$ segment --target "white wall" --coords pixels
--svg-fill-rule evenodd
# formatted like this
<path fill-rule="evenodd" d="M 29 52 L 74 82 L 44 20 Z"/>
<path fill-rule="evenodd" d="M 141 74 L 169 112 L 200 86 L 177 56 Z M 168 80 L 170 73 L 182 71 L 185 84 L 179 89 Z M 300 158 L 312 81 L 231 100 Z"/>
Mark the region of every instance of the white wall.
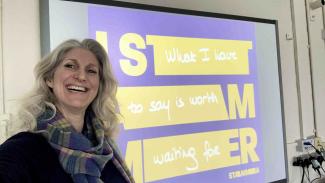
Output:
<path fill-rule="evenodd" d="M 34 79 L 33 72 L 33 68 L 36 62 L 40 60 L 40 38 L 38 0 L 1 0 L 1 37 L 0 72 L 1 70 L 0 79 L 0 135 L 0 144 L 4 139 L 1 137 L 5 135 L 4 123 L 8 121 L 10 116 L 8 115 L 17 109 L 15 104 L 17 99 L 25 92 L 31 89 Z"/>
<path fill-rule="evenodd" d="M 4 97 L 5 101 L 4 112 L 8 113 L 16 108 L 14 106 L 15 99 L 19 98 L 23 92 L 27 91 L 32 87 L 34 79 L 33 70 L 34 65 L 40 60 L 40 40 L 39 19 L 38 0 L 2 0 L 2 45 L 3 57 Z"/>
<path fill-rule="evenodd" d="M 315 17 L 310 23 L 311 41 L 311 60 L 309 56 L 307 26 L 306 20 L 305 1 L 301 0 L 209 0 L 125 0 L 125 1 L 179 8 L 230 14 L 278 20 L 282 79 L 286 133 L 288 164 L 289 182 L 293 183 L 300 182 L 302 171 L 298 168 L 292 167 L 292 157 L 298 154 L 295 141 L 300 138 L 313 135 L 314 125 L 314 121 L 313 104 L 316 106 L 315 111 L 317 129 L 320 136 L 325 137 L 325 112 L 321 111 L 325 108 L 325 86 L 323 82 L 325 78 L 325 51 L 324 40 L 321 39 L 320 32 L 323 27 L 323 13 L 321 9 L 309 12 Z M 4 113 L 9 113 L 15 110 L 14 104 L 16 99 L 23 93 L 31 88 L 34 79 L 32 70 L 36 62 L 40 60 L 40 41 L 39 18 L 39 4 L 38 0 L 2 0 L 1 20 L 2 40 L 0 35 L 0 40 L 2 44 L 0 55 L 0 71 L 4 70 L 0 75 L 0 115 Z M 296 35 L 297 40 L 286 40 L 286 34 L 292 35 Z M 312 92 L 311 78 L 313 79 L 314 93 Z M 310 70 L 310 60 L 313 65 Z M 313 103 L 313 94 L 314 94 L 315 103 Z"/>
<path fill-rule="evenodd" d="M 312 47 L 311 48 L 312 57 L 311 58 L 313 78 L 314 83 L 314 87 L 315 109 L 316 109 L 315 114 L 316 122 L 318 130 L 319 135 L 325 139 L 325 111 L 324 113 L 325 105 L 325 71 L 324 73 L 325 65 L 325 40 L 321 38 L 322 30 L 325 38 L 325 32 L 324 27 L 319 28 L 319 25 L 324 24 L 325 8 L 323 9 L 318 9 L 311 12 L 311 16 L 314 17 L 310 23 L 311 43 Z"/>

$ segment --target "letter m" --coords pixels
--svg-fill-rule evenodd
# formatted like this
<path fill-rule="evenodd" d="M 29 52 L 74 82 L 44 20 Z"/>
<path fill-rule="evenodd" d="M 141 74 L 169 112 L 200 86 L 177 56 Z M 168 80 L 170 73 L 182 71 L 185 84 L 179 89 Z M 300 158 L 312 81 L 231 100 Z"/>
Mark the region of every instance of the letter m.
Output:
<path fill-rule="evenodd" d="M 143 177 L 142 152 L 142 144 L 140 140 L 136 140 L 138 141 L 129 141 L 127 145 L 125 160 L 127 165 L 130 169 L 133 175 L 134 179 L 136 183 L 143 183 Z"/>
<path fill-rule="evenodd" d="M 255 117 L 255 110 L 254 91 L 254 85 L 252 84 L 244 84 L 243 91 L 242 100 L 241 100 L 237 84 L 229 84 L 228 87 L 228 95 L 229 115 L 230 119 L 237 119 L 237 112 L 238 110 L 239 118 L 246 118 L 247 112 L 247 108 L 248 110 L 248 114 L 250 119 Z"/>

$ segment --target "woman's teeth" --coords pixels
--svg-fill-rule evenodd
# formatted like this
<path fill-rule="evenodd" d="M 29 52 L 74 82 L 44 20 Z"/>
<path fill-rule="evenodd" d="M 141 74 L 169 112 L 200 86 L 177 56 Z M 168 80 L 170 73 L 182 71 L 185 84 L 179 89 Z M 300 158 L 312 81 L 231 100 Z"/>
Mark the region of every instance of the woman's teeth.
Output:
<path fill-rule="evenodd" d="M 82 92 L 86 92 L 87 89 L 85 87 L 79 86 L 71 85 L 67 87 L 69 90 L 79 91 Z"/>

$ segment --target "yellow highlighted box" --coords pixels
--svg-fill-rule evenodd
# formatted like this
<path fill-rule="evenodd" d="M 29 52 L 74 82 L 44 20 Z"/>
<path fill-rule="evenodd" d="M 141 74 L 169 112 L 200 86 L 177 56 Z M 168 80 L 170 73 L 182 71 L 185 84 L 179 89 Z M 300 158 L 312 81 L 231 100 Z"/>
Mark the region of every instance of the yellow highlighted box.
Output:
<path fill-rule="evenodd" d="M 211 121 L 220 120 L 228 120 L 229 118 L 222 91 L 220 85 L 187 85 L 185 86 L 161 86 L 139 87 L 120 87 L 117 93 L 117 97 L 120 104 L 120 110 L 123 117 L 122 119 L 125 129 L 132 129 L 182 124 Z"/>
<path fill-rule="evenodd" d="M 249 66 L 248 53 L 249 49 L 252 49 L 252 42 L 250 41 L 233 40 L 213 39 L 197 38 L 179 37 L 148 35 L 147 34 L 146 39 L 148 45 L 153 45 L 154 49 L 154 60 L 155 74 L 158 75 L 232 75 L 236 74 L 241 75 L 245 75 L 249 74 Z"/>
<path fill-rule="evenodd" d="M 101 31 L 96 31 L 96 39 L 103 47 L 108 54 L 108 37 L 107 32 Z"/>
<path fill-rule="evenodd" d="M 210 170 L 243 164 L 250 162 L 256 162 L 261 161 L 255 150 L 257 143 L 257 136 L 255 130 L 252 128 L 242 128 L 240 129 L 234 129 L 219 131 L 173 136 L 143 140 L 144 162 L 145 182 L 149 182 L 177 176 L 190 174 Z M 235 156 L 232 152 L 237 152 Z M 249 142 L 245 139 L 250 138 Z M 230 139 L 234 139 L 231 143 Z M 246 161 L 247 158 L 250 161 Z"/>

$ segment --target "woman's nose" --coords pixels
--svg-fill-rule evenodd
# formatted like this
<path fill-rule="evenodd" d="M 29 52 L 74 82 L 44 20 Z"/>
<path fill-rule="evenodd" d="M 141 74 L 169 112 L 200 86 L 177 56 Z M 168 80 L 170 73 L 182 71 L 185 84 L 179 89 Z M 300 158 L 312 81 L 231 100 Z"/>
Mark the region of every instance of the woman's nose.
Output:
<path fill-rule="evenodd" d="M 81 71 L 77 71 L 74 76 L 74 78 L 80 81 L 85 81 L 86 79 L 86 73 L 85 72 L 80 70 Z"/>

